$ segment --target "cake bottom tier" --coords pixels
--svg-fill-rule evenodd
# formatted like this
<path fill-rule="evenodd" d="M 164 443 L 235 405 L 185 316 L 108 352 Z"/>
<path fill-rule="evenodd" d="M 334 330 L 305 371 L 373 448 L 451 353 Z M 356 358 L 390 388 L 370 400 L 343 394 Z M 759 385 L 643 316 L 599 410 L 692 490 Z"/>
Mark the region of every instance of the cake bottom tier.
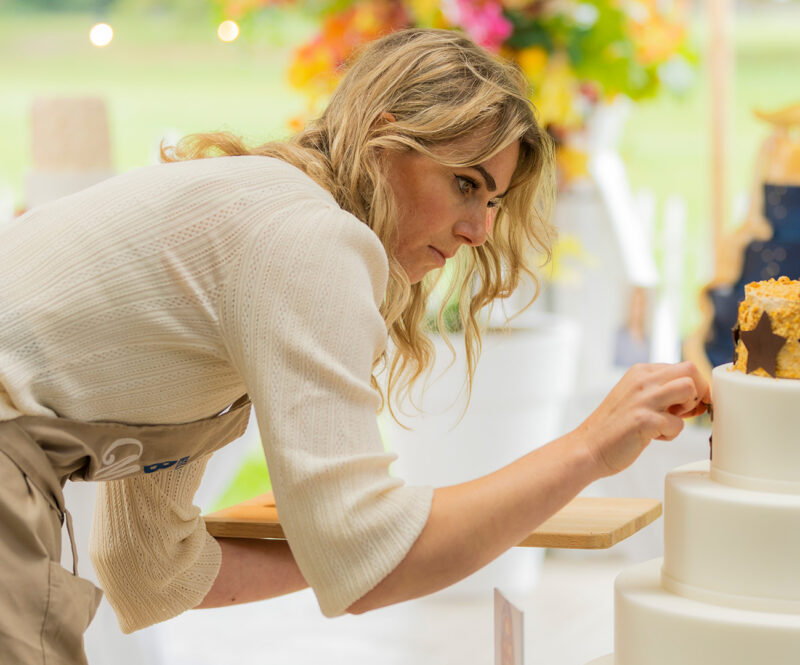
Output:
<path fill-rule="evenodd" d="M 800 614 L 754 611 L 714 605 L 687 598 L 665 591 L 660 584 L 662 562 L 660 558 L 632 566 L 618 576 L 615 583 L 615 653 L 611 661 L 598 660 L 598 664 L 629 665 L 795 665 L 800 661 Z"/>

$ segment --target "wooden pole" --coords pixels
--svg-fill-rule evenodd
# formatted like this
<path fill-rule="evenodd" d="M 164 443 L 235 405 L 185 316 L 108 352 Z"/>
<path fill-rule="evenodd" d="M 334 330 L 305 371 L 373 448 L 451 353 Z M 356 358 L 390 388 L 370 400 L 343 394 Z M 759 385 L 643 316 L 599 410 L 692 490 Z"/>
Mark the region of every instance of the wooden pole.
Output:
<path fill-rule="evenodd" d="M 720 277 L 725 271 L 725 256 L 722 250 L 727 214 L 727 151 L 729 131 L 729 110 L 732 104 L 731 85 L 733 69 L 733 50 L 731 40 L 731 0 L 708 0 L 708 7 L 710 26 L 710 47 L 709 68 L 711 101 L 711 194 L 712 236 L 715 271 L 713 276 Z"/>

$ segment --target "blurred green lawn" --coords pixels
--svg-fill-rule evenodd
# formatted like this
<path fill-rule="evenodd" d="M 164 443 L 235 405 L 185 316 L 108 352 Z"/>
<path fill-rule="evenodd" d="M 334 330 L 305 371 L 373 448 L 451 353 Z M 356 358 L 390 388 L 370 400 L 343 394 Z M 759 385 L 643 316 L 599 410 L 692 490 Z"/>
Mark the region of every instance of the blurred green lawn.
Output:
<path fill-rule="evenodd" d="M 18 205 L 22 205 L 23 179 L 28 163 L 28 112 L 32 99 L 39 95 L 97 94 L 107 98 L 110 113 L 114 166 L 119 172 L 154 161 L 157 140 L 164 134 L 229 129 L 254 142 L 287 136 L 287 118 L 303 110 L 306 100 L 286 84 L 286 70 L 292 47 L 314 32 L 313 23 L 297 13 L 277 10 L 263 17 L 247 38 L 228 45 L 217 40 L 211 17 L 123 12 L 108 17 L 56 14 L 0 15 L 0 180 L 11 184 Z M 650 189 L 660 205 L 674 193 L 687 199 L 689 213 L 688 244 L 681 328 L 686 333 L 698 324 L 696 297 L 698 288 L 710 278 L 710 114 L 707 73 L 701 68 L 696 86 L 683 100 L 664 96 L 637 106 L 628 120 L 620 148 L 634 189 Z M 735 20 L 736 68 L 732 107 L 728 181 L 730 198 L 749 189 L 753 157 L 767 128 L 752 117 L 752 108 L 774 109 L 799 100 L 800 43 L 797 38 L 800 10 L 797 3 L 766 5 L 738 13 Z M 268 489 L 260 456 L 249 460 L 231 493 L 221 498 L 220 505 L 233 503 Z M 88 28 L 101 17 L 115 28 L 114 42 L 100 50 L 88 44 Z M 692 26 L 701 54 L 709 31 L 701 15 Z M 730 226 L 742 222 L 731 217 Z"/>

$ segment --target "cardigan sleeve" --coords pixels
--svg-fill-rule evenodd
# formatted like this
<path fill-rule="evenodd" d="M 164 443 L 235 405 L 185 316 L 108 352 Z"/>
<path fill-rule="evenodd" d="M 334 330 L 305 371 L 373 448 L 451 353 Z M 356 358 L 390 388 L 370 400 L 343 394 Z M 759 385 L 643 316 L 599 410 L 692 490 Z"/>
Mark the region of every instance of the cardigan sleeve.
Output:
<path fill-rule="evenodd" d="M 281 522 L 297 564 L 314 591 L 323 614 L 330 617 L 342 614 L 397 566 L 417 539 L 429 516 L 434 489 L 410 486 L 388 472 L 395 455 L 385 452 L 377 426 L 378 393 L 369 385 L 374 361 L 386 346 L 387 330 L 379 310 L 388 277 L 388 261 L 380 240 L 367 226 L 332 203 L 318 201 L 297 206 L 295 211 L 253 238 L 237 274 L 229 281 L 220 311 L 222 328 L 231 357 L 246 383 L 254 405 Z"/>
<path fill-rule="evenodd" d="M 216 578 L 221 562 L 221 549 L 216 540 L 207 533 L 200 509 L 191 504 L 211 455 L 207 455 L 167 474 L 152 474 L 99 483 L 90 541 L 90 557 L 102 588 L 117 617 L 123 632 L 128 633 L 171 618 L 201 603 Z"/>

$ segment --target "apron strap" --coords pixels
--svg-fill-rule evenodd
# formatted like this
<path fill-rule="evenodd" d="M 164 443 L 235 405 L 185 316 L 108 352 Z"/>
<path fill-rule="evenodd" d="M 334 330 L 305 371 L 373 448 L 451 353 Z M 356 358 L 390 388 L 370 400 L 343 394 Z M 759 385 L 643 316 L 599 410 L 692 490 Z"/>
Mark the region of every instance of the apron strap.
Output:
<path fill-rule="evenodd" d="M 0 422 L 0 446 L 14 461 L 18 466 L 58 512 L 64 514 L 65 508 L 62 487 L 49 459 L 45 453 L 32 437 L 13 420 Z"/>
<path fill-rule="evenodd" d="M 73 574 L 78 576 L 78 555 L 71 514 L 66 509 L 62 487 L 46 454 L 24 429 L 12 420 L 0 422 L 0 447 L 10 458 L 27 478 L 39 491 L 58 514 L 62 524 L 66 523 L 73 559 Z"/>
<path fill-rule="evenodd" d="M 65 507 L 64 512 L 68 535 L 70 541 L 73 561 L 73 574 L 78 577 L 78 556 L 76 543 L 74 533 L 72 517 L 70 512 Z"/>

